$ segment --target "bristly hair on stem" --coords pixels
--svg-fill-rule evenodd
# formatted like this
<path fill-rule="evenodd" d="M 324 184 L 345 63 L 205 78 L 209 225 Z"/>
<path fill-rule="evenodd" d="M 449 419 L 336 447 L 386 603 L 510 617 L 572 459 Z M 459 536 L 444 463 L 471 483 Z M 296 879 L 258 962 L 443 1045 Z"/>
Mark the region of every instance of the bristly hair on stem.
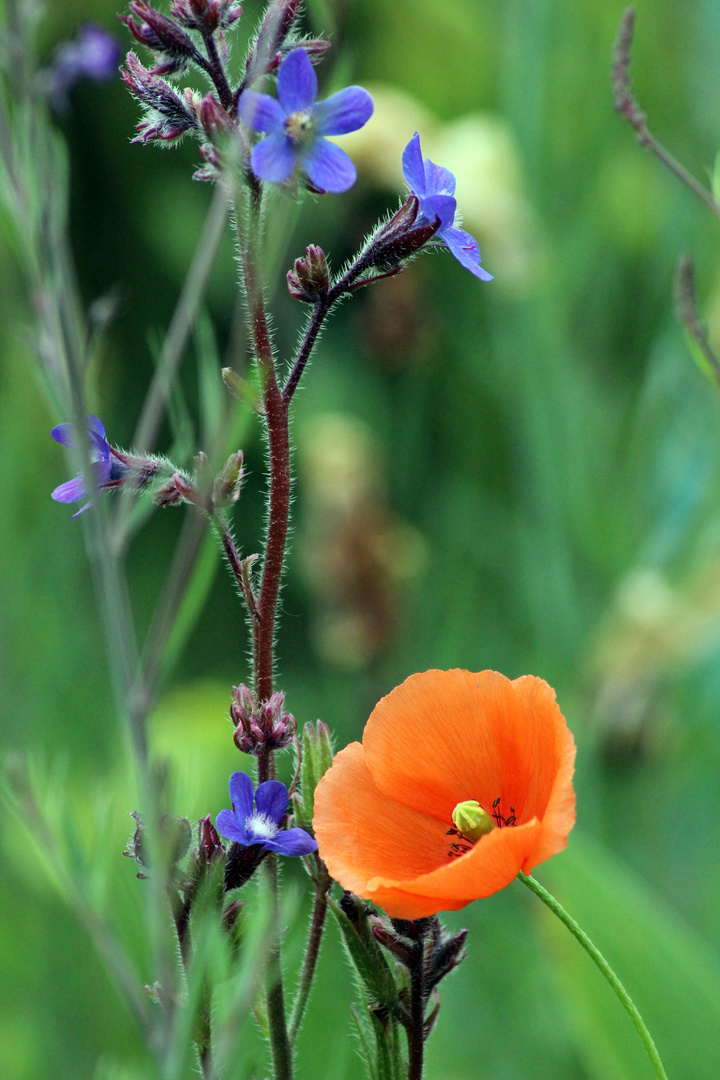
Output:
<path fill-rule="evenodd" d="M 720 217 L 720 206 L 708 190 L 652 135 L 648 128 L 645 114 L 641 109 L 632 90 L 630 76 L 631 53 L 634 35 L 635 9 L 629 6 L 623 14 L 614 47 L 611 77 L 614 93 L 614 105 L 619 114 L 625 118 L 636 131 L 639 143 L 650 151 L 716 215 Z"/>

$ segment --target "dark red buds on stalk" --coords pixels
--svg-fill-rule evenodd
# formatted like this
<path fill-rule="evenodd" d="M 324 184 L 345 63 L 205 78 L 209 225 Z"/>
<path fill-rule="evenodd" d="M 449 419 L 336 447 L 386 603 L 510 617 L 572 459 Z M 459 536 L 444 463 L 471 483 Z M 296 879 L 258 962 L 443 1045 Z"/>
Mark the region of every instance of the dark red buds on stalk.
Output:
<path fill-rule="evenodd" d="M 235 726 L 234 739 L 235 744 L 241 752 L 253 755 L 257 755 L 265 749 L 278 750 L 283 748 L 291 742 L 296 730 L 296 719 L 289 713 L 284 711 L 284 695 L 281 691 L 274 693 L 267 702 L 259 702 L 251 690 L 245 685 L 232 688 L 232 697 L 230 709 L 231 720 Z"/>
<path fill-rule="evenodd" d="M 206 135 L 212 144 L 231 138 L 236 132 L 236 127 L 228 114 L 217 99 L 212 93 L 208 93 L 203 99 L 200 108 L 200 122 Z"/>
<path fill-rule="evenodd" d="M 157 53 L 162 61 L 150 72 L 155 76 L 183 71 L 189 60 L 203 60 L 192 40 L 177 24 L 174 20 L 157 11 L 143 0 L 132 0 L 130 7 L 132 15 L 120 17 L 138 42 Z M 136 16 L 138 22 L 131 16 Z"/>
<path fill-rule="evenodd" d="M 294 270 L 288 271 L 287 276 L 288 289 L 292 297 L 304 302 L 314 303 L 326 297 L 329 289 L 329 270 L 325 254 L 318 245 L 309 245 L 306 250 L 306 256 L 295 260 Z"/>

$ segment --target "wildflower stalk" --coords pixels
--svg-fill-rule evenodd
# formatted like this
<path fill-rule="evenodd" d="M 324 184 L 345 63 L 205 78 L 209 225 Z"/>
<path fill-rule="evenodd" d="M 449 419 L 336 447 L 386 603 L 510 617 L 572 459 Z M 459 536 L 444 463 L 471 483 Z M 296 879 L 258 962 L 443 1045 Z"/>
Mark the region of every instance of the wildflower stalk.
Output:
<path fill-rule="evenodd" d="M 263 291 L 259 254 L 263 220 L 262 197 L 258 185 L 253 185 L 248 201 L 239 191 L 233 194 L 234 219 L 241 259 L 243 296 L 246 306 L 254 355 L 260 372 L 269 455 L 269 491 L 267 528 L 261 580 L 255 615 L 252 619 L 254 684 L 258 702 L 267 702 L 273 693 L 275 618 L 284 561 L 289 518 L 291 483 L 288 406 L 278 384 Z M 292 1080 L 292 1052 L 285 1011 L 280 942 L 277 935 L 269 950 L 265 979 L 269 1030 L 275 1080 Z M 267 877 L 273 914 L 272 925 L 278 926 L 278 872 L 276 855 L 272 852 L 265 860 L 264 872 Z M 265 747 L 258 756 L 258 783 L 263 782 L 276 776 L 273 751 Z"/>
<path fill-rule="evenodd" d="M 632 1021 L 649 1057 L 658 1080 L 667 1080 L 667 1076 L 654 1042 L 638 1010 L 620 980 L 599 950 L 577 923 L 551 894 L 531 876 L 519 872 L 518 877 L 531 891 L 537 895 L 568 929 L 583 947 L 599 969 L 614 991 Z"/>
<path fill-rule="evenodd" d="M 635 9 L 629 6 L 623 13 L 614 49 L 611 79 L 613 87 L 616 111 L 627 120 L 636 131 L 638 142 L 652 153 L 716 215 L 720 217 L 720 205 L 712 195 L 651 133 L 647 125 L 645 113 L 641 109 L 632 90 L 629 72 L 634 31 Z"/>

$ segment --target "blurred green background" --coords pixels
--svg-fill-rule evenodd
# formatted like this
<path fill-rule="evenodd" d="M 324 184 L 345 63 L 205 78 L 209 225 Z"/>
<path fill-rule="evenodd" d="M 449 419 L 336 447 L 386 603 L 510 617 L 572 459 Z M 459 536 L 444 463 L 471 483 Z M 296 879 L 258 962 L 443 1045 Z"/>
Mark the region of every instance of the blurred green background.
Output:
<path fill-rule="evenodd" d="M 337 269 L 402 189 L 398 153 L 418 126 L 425 153 L 457 172 L 459 204 L 496 281 L 482 286 L 447 255 L 424 259 L 341 308 L 322 340 L 295 407 L 296 513 L 279 642 L 281 685 L 300 724 L 323 716 L 341 745 L 358 736 L 376 700 L 413 671 L 456 666 L 542 676 L 552 684 L 578 744 L 578 824 L 567 851 L 537 873 L 595 940 L 635 997 L 674 1080 L 716 1080 L 720 1073 L 720 415 L 718 392 L 695 367 L 672 310 L 673 274 L 679 253 L 692 252 L 711 339 L 720 346 L 717 222 L 641 148 L 613 110 L 607 72 L 623 4 L 601 0 L 308 0 L 307 26 L 330 31 L 343 51 L 324 68 L 326 90 L 355 80 L 373 89 L 378 111 L 366 130 L 344 143 L 358 162 L 359 182 L 347 196 L 303 201 L 278 262 L 280 286 L 273 300 L 277 341 L 288 355 L 301 315 L 284 292 L 283 272 L 311 241 L 322 244 Z M 0 573 L 0 688 L 4 746 L 11 755 L 30 751 L 50 797 L 63 786 L 62 814 L 97 881 L 98 902 L 141 968 L 140 903 L 132 864 L 120 857 L 130 829 L 126 749 L 117 724 L 81 528 L 48 494 L 68 473 L 48 428 L 66 418 L 52 414 L 39 384 L 29 330 L 34 315 L 5 222 L 0 237 Z M 57 122 L 69 145 L 72 233 L 84 303 L 117 288 L 124 300 L 92 376 L 91 404 L 117 445 L 129 443 L 152 371 L 155 343 L 167 326 L 209 204 L 211 187 L 189 180 L 199 158 L 195 143 L 164 154 L 129 143 L 138 111 L 119 80 L 76 88 L 72 112 Z M 585 955 L 529 894 L 515 886 L 446 919 L 471 928 L 468 959 L 442 988 L 442 1010 L 428 1050 L 428 1078 L 439 1080 L 641 1080 L 652 1075 L 628 1020 Z M 0 890 L 0 1074 L 8 1080 L 152 1076 L 131 1016 L 79 923 L 21 830 L 6 820 Z M 205 607 L 164 691 L 152 724 L 154 751 L 171 761 L 175 811 L 194 819 L 227 805 L 227 775 L 240 764 L 226 725 L 230 685 L 248 679 L 246 628 L 233 588 L 217 559 Z M 707 0 L 639 0 L 633 80 L 654 132 L 704 181 L 720 144 L 720 8 Z M 331 926 L 300 1050 L 299 1080 L 358 1080 L 362 1075 L 348 1021 L 353 991 Z M 130 556 L 130 590 L 141 628 L 147 625 L 181 522 L 181 511 L 156 512 Z M 221 358 L 242 367 L 232 246 L 228 237 L 213 275 L 206 308 Z M 234 518 L 243 552 L 258 551 L 262 528 L 263 444 L 252 423 L 242 443 L 249 475 Z M 87 18 L 123 36 L 114 0 L 67 0 L 49 10 L 42 32 L 43 56 Z M 197 364 L 190 349 L 181 374 L 190 416 L 198 416 Z M 285 950 L 296 963 L 301 939 L 294 933 Z M 263 5 L 248 0 L 245 19 L 254 23 Z M 292 866 L 286 879 L 303 888 L 302 872 Z"/>

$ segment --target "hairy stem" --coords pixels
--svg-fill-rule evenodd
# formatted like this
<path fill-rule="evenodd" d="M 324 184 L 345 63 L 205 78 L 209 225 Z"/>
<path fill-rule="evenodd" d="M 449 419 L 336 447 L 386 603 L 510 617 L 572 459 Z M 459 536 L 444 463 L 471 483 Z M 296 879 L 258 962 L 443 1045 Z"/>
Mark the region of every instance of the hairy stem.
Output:
<path fill-rule="evenodd" d="M 520 872 L 518 877 L 531 891 L 537 895 L 568 929 L 579 942 L 591 958 L 610 985 L 632 1021 L 647 1053 L 658 1080 L 667 1080 L 666 1074 L 654 1042 L 638 1010 L 621 982 L 601 953 L 577 923 L 548 891 L 533 878 Z"/>
<path fill-rule="evenodd" d="M 426 997 L 423 947 L 421 941 L 416 951 L 414 962 L 410 970 L 410 1015 L 409 1022 L 406 1026 L 409 1057 L 408 1080 L 422 1080 L 423 1071 L 425 1034 L 424 1027 L 424 1018 Z"/>
<path fill-rule="evenodd" d="M 332 881 L 323 863 L 317 858 L 318 874 L 316 881 L 314 903 L 310 927 L 300 981 L 291 1016 L 289 1036 L 292 1045 L 297 1037 L 304 1017 L 314 976 L 325 924 L 328 904 L 328 892 Z"/>
<path fill-rule="evenodd" d="M 273 1067 L 274 1080 L 292 1080 L 292 1048 L 288 1033 L 285 1008 L 279 937 L 277 933 L 269 949 L 265 977 L 266 998 Z M 265 870 L 270 886 L 271 902 L 273 906 L 272 922 L 277 932 L 279 917 L 277 898 L 278 890 L 278 879 L 277 856 L 272 852 L 265 860 Z"/>
<path fill-rule="evenodd" d="M 291 487 L 288 406 L 278 385 L 259 262 L 262 227 L 262 198 L 260 188 L 251 189 L 247 228 L 243 230 L 243 206 L 238 192 L 235 198 L 234 213 L 242 266 L 242 286 L 254 356 L 261 376 L 269 455 L 269 490 L 267 528 L 261 580 L 253 626 L 254 691 L 261 702 L 267 701 L 273 693 L 275 628 L 277 605 L 284 563 L 290 504 Z M 292 1080 L 292 1052 L 286 1021 L 282 975 L 280 940 L 277 934 L 269 952 L 266 973 L 266 998 L 274 1080 Z M 275 926 L 278 921 L 278 877 L 276 856 L 271 853 L 265 861 Z M 274 753 L 266 747 L 258 757 L 258 781 L 261 783 L 275 776 Z"/>

